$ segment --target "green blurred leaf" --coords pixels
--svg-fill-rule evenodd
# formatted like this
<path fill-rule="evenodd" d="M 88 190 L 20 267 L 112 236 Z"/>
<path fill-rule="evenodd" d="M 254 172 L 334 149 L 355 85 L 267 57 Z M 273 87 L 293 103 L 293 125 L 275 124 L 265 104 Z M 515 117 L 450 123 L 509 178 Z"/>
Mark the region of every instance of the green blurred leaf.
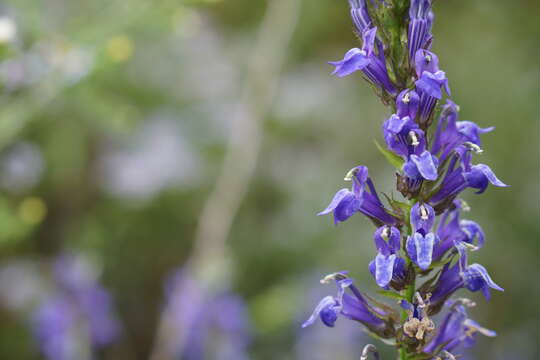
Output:
<path fill-rule="evenodd" d="M 388 150 L 383 147 L 375 140 L 375 143 L 378 149 L 383 155 L 390 164 L 396 168 L 396 169 L 401 170 L 402 167 L 404 162 L 403 159 L 395 154 Z"/>

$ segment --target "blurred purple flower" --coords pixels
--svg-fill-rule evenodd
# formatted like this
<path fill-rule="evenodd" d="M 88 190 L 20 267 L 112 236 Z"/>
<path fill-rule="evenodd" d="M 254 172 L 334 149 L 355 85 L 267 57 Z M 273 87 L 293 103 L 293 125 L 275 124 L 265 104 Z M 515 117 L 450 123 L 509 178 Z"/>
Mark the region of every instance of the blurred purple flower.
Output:
<path fill-rule="evenodd" d="M 247 349 L 250 342 L 250 323 L 245 302 L 237 295 L 231 293 L 211 294 L 205 292 L 199 283 L 189 275 L 185 269 L 179 269 L 166 282 L 165 286 L 167 302 L 166 306 L 169 316 L 168 321 L 174 330 L 173 334 L 183 334 L 178 336 L 174 345 L 176 356 L 188 360 L 200 360 L 212 353 L 215 360 L 239 360 L 248 358 Z"/>
<path fill-rule="evenodd" d="M 73 359 L 70 353 L 75 348 L 86 349 L 86 352 L 91 353 L 93 349 L 99 349 L 111 344 L 119 337 L 120 326 L 115 316 L 111 295 L 97 282 L 97 273 L 88 261 L 81 257 L 70 254 L 63 254 L 57 258 L 53 265 L 53 276 L 56 286 L 55 291 L 40 304 L 32 316 L 33 330 L 43 352 L 49 359 L 54 360 Z"/>

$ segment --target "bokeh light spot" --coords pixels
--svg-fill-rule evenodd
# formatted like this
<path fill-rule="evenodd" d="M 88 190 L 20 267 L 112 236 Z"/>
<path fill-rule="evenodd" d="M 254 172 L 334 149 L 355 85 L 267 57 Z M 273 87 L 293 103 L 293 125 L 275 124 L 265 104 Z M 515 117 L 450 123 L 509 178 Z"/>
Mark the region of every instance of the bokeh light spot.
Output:
<path fill-rule="evenodd" d="M 107 47 L 107 53 L 110 58 L 115 62 L 124 62 L 128 60 L 132 56 L 134 49 L 133 43 L 131 39 L 124 35 L 118 35 L 108 40 Z"/>
<path fill-rule="evenodd" d="M 35 197 L 28 197 L 23 200 L 20 205 L 18 211 L 20 218 L 25 222 L 29 224 L 34 225 L 42 222 L 45 217 L 47 212 L 47 208 L 45 202 L 41 198 Z"/>

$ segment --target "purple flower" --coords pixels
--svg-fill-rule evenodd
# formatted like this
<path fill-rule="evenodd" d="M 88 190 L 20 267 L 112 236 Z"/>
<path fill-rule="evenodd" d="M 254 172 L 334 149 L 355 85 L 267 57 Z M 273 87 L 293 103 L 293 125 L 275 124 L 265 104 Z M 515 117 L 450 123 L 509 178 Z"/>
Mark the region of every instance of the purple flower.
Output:
<path fill-rule="evenodd" d="M 370 62 L 370 60 L 366 52 L 357 48 L 354 48 L 349 50 L 341 61 L 328 62 L 336 67 L 332 74 L 342 77 L 347 76 L 356 71 L 364 69 Z"/>
<path fill-rule="evenodd" d="M 506 187 L 508 186 L 498 179 L 490 168 L 484 164 L 472 165 L 469 170 L 465 171 L 462 167 L 454 168 L 455 161 L 453 161 L 449 167 L 438 192 L 430 199 L 430 204 L 436 204 L 447 198 L 455 197 L 462 191 L 469 187 L 479 190 L 475 193 L 479 194 L 483 193 L 487 188 L 490 182 L 493 186 L 501 187 Z"/>
<path fill-rule="evenodd" d="M 438 99 L 442 98 L 441 88 L 444 88 L 449 95 L 450 93 L 450 89 L 448 85 L 448 81 L 444 72 L 439 69 L 438 64 L 438 57 L 433 53 L 427 50 L 421 49 L 415 53 L 415 67 L 418 79 L 416 82 L 416 89 L 420 97 L 420 114 L 419 123 L 429 125 L 430 119 Z"/>
<path fill-rule="evenodd" d="M 460 134 L 462 134 L 466 140 L 470 142 L 479 146 L 481 145 L 480 134 L 488 133 L 494 130 L 494 127 L 482 128 L 478 126 L 478 125 L 471 121 L 458 121 L 457 124 L 457 128 Z"/>
<path fill-rule="evenodd" d="M 468 348 L 474 344 L 477 332 L 478 333 L 491 337 L 497 336 L 494 331 L 484 328 L 476 322 L 468 317 L 464 306 L 458 303 L 453 303 L 449 301 L 451 309 L 447 315 L 439 328 L 437 335 L 424 347 L 423 351 L 434 355 L 438 354 L 441 350 L 451 351 L 460 345 L 463 345 Z"/>
<path fill-rule="evenodd" d="M 425 150 L 426 146 L 425 135 L 414 120 L 417 114 L 419 105 L 419 97 L 415 91 L 409 90 L 404 90 L 397 96 L 396 103 L 397 112 L 394 114 L 383 123 L 383 135 L 388 148 L 406 160 L 412 154 L 420 155 Z"/>
<path fill-rule="evenodd" d="M 434 224 L 435 220 L 435 212 L 433 208 L 429 204 L 417 202 L 411 209 L 410 218 L 411 224 L 413 228 L 413 232 L 419 232 L 423 234 L 429 233 Z"/>
<path fill-rule="evenodd" d="M 396 100 L 397 115 L 400 117 L 409 117 L 414 120 L 417 114 L 419 105 L 419 97 L 417 93 L 413 90 L 405 89 L 399 94 Z"/>
<path fill-rule="evenodd" d="M 444 161 L 447 157 L 457 146 L 461 145 L 464 141 L 462 134 L 459 131 L 457 127 L 457 120 L 459 108 L 455 103 L 448 99 L 447 100 L 443 108 L 440 115 L 437 126 L 432 147 L 431 150 L 433 154 L 437 154 L 441 153 L 439 160 Z"/>
<path fill-rule="evenodd" d="M 366 0 L 349 0 L 350 7 L 350 11 L 353 22 L 359 34 L 363 33 L 365 29 L 371 27 L 372 22 L 367 10 Z"/>
<path fill-rule="evenodd" d="M 419 49 L 415 55 L 415 66 L 418 78 L 416 82 L 416 87 L 421 93 L 425 93 L 434 98 L 441 99 L 442 97 L 441 87 L 444 87 L 447 93 L 450 94 L 450 90 L 448 85 L 448 81 L 444 72 L 439 69 L 439 61 L 437 56 L 433 53 L 427 50 Z"/>
<path fill-rule="evenodd" d="M 165 350 L 171 358 L 180 358 L 190 360 L 195 360 L 207 357 L 226 360 L 239 359 L 247 359 L 247 347 L 250 341 L 250 322 L 245 303 L 242 298 L 235 294 L 226 292 L 213 294 L 204 290 L 202 284 L 192 277 L 186 269 L 181 268 L 175 271 L 167 280 L 165 284 L 165 294 L 167 299 L 166 310 L 169 332 L 170 343 Z M 217 343 L 212 341 L 212 335 L 218 335 L 224 340 Z"/>
<path fill-rule="evenodd" d="M 386 91 L 391 94 L 396 94 L 396 90 L 388 75 L 384 53 L 381 46 L 378 46 L 378 55 L 374 53 L 377 27 L 365 28 L 362 33 L 363 44 L 362 49 L 354 48 L 348 51 L 342 60 L 328 63 L 335 66 L 334 74 L 340 77 L 346 76 L 358 71 L 362 71 L 368 80 L 378 87 Z"/>
<path fill-rule="evenodd" d="M 427 150 L 418 155 L 414 154 L 410 156 L 409 160 L 403 166 L 403 170 L 406 175 L 411 179 L 416 180 L 422 179 L 434 181 L 438 178 L 437 170 L 439 162 L 437 158 L 428 151 Z"/>
<path fill-rule="evenodd" d="M 71 359 L 77 356 L 73 352 L 75 348 L 84 347 L 86 343 L 91 345 L 90 351 L 102 348 L 112 343 L 118 338 L 120 327 L 115 316 L 111 296 L 96 280 L 97 276 L 90 263 L 78 256 L 63 254 L 55 261 L 53 267 L 54 279 L 58 289 L 38 306 L 32 317 L 34 333 L 40 345 L 42 351 L 48 359 L 55 360 Z"/>
<path fill-rule="evenodd" d="M 91 264 L 81 257 L 66 254 L 59 257 L 54 264 L 54 271 L 55 277 L 59 285 L 68 296 L 73 297 L 79 309 L 85 316 L 88 322 L 91 339 L 92 343 L 98 347 L 105 346 L 115 341 L 119 334 L 120 327 L 114 314 L 114 308 L 112 299 L 110 295 L 96 280 L 96 275 Z"/>
<path fill-rule="evenodd" d="M 380 200 L 377 194 L 372 181 L 368 176 L 368 169 L 364 166 L 359 166 L 350 170 L 345 179 L 352 181 L 352 191 L 348 189 L 343 189 L 339 190 L 325 210 L 321 211 L 318 215 L 325 215 L 333 212 L 334 216 L 334 222 L 336 225 L 340 222 L 344 222 L 351 216 L 357 212 L 360 212 L 377 222 L 392 225 L 396 223 L 396 219 L 387 212 Z"/>
<path fill-rule="evenodd" d="M 431 9 L 431 0 L 412 0 L 409 12 L 409 16 L 410 20 L 408 30 L 408 42 L 409 56 L 411 60 L 414 60 L 414 56 L 419 49 L 427 49 L 429 46 L 432 38 L 431 31 L 431 27 L 434 15 Z"/>
<path fill-rule="evenodd" d="M 498 179 L 488 165 L 482 164 L 473 165 L 470 171 L 463 174 L 468 186 L 475 189 L 478 189 L 477 194 L 483 193 L 487 189 L 489 182 L 495 186 L 500 187 L 506 187 L 508 186 Z"/>
<path fill-rule="evenodd" d="M 373 55 L 374 44 L 377 28 L 366 29 L 362 34 L 363 40 L 362 49 L 354 48 L 348 51 L 342 61 L 330 62 L 328 63 L 336 67 L 333 73 L 339 77 L 343 77 L 357 71 L 362 70 L 368 66 L 371 62 Z"/>
<path fill-rule="evenodd" d="M 430 205 L 418 202 L 411 208 L 410 218 L 411 226 L 412 224 L 413 235 L 408 237 L 406 244 L 407 252 L 412 261 L 416 264 L 423 270 L 428 269 L 432 262 L 434 249 L 440 243 L 438 236 L 431 232 L 433 226 L 435 221 L 435 211 Z"/>
<path fill-rule="evenodd" d="M 431 302 L 436 303 L 444 301 L 458 289 L 465 287 L 473 292 L 481 290 L 485 298 L 488 300 L 490 299 L 490 289 L 494 289 L 500 291 L 505 291 L 492 280 L 487 271 L 482 265 L 476 263 L 468 266 L 467 259 L 466 250 L 463 245 L 457 244 L 456 246 L 460 254 L 460 259 L 452 267 L 449 263 L 445 265 L 439 277 L 438 281 L 430 292 L 432 293 Z"/>
<path fill-rule="evenodd" d="M 400 7 L 387 0 L 349 0 L 355 31 L 362 39 L 362 47 L 349 50 L 341 61 L 331 62 L 335 67 L 334 73 L 341 78 L 361 70 L 365 79 L 372 84 L 384 104 L 392 107 L 392 114 L 383 122 L 382 131 L 387 149 L 380 149 L 390 164 L 397 168 L 397 189 L 406 200 L 394 199 L 393 194 L 385 195 L 391 208 L 386 209 L 379 198 L 365 166 L 358 166 L 350 171 L 344 179 L 352 181 L 352 187 L 339 190 L 328 206 L 319 215 L 333 213 L 335 225 L 358 212 L 368 216 L 377 227 L 374 238 L 377 254 L 368 267 L 378 286 L 385 289 L 379 293 L 389 297 L 400 297 L 404 317 L 392 308 L 361 294 L 344 273 L 331 274 L 327 279 L 335 280 L 338 286 L 338 296 L 326 296 L 318 305 L 304 326 L 312 325 L 319 317 L 326 326 L 332 327 L 341 315 L 361 322 L 373 333 L 383 338 L 394 338 L 402 358 L 453 358 L 451 352 L 457 345 L 471 345 L 477 332 L 490 336 L 495 334 L 467 318 L 463 305 L 471 304 L 464 301 L 455 303 L 434 336 L 435 323 L 428 317 L 439 313 L 446 300 L 459 289 L 466 288 L 471 292 L 481 291 L 488 300 L 492 289 L 503 291 L 493 280 L 481 264 L 468 264 L 467 252 L 483 248 L 486 235 L 476 222 L 461 218 L 461 211 L 466 209 L 466 204 L 456 198 L 467 188 L 475 189 L 479 195 L 490 185 L 506 187 L 486 164 L 474 164 L 473 155 L 482 152 L 480 136 L 494 129 L 481 127 L 471 121 L 458 121 L 459 107 L 448 98 L 441 110 L 436 129 L 430 130 L 440 100 L 446 95 L 451 96 L 449 82 L 444 71 L 440 69 L 438 56 L 430 51 L 433 36 L 431 32 L 434 17 L 431 0 L 411 0 Z M 419 285 L 418 276 L 423 277 L 431 273 L 433 277 Z M 407 49 L 398 35 L 407 31 Z M 362 358 L 375 349 L 374 345 L 367 345 Z M 406 9 L 409 16 L 402 17 Z"/>
<path fill-rule="evenodd" d="M 412 154 L 419 154 L 425 150 L 425 136 L 423 131 L 418 126 L 409 116 L 401 117 L 398 115 L 394 114 L 383 123 L 383 135 L 388 148 L 405 159 L 407 159 Z"/>
<path fill-rule="evenodd" d="M 400 248 L 401 235 L 398 229 L 394 227 L 382 226 L 377 229 L 374 235 L 374 241 L 378 251 L 376 258 L 369 263 L 369 270 L 376 280 L 377 284 L 381 287 L 386 288 L 392 280 L 397 280 L 405 278 L 405 260 L 398 256 Z"/>
<path fill-rule="evenodd" d="M 437 55 L 432 52 L 423 49 L 419 49 L 415 54 L 414 62 L 416 73 L 419 79 L 425 71 L 429 73 L 434 74 L 440 71 L 439 66 L 439 59 Z"/>
<path fill-rule="evenodd" d="M 376 312 L 367 302 L 363 295 L 353 284 L 353 280 L 347 277 L 345 272 L 331 274 L 320 282 L 325 282 L 331 279 L 335 280 L 338 288 L 338 292 L 337 296 L 328 296 L 322 299 L 316 307 L 309 319 L 302 324 L 303 328 L 312 325 L 319 318 L 327 327 L 333 327 L 339 316 L 340 315 L 359 322 L 371 329 L 376 328 L 385 328 L 385 322 L 378 317 L 382 315 Z M 345 292 L 349 289 L 351 294 Z"/>
<path fill-rule="evenodd" d="M 434 248 L 439 243 L 439 239 L 435 234 L 431 233 L 426 234 L 425 236 L 417 232 L 412 235 L 408 239 L 406 244 L 408 253 L 412 261 L 416 264 L 423 270 L 427 270 L 430 266 L 432 261 Z"/>
<path fill-rule="evenodd" d="M 424 71 L 421 76 L 416 82 L 416 87 L 419 91 L 437 99 L 442 99 L 442 94 L 441 87 L 444 87 L 447 93 L 451 93 L 448 86 L 448 81 L 444 72 L 443 71 L 439 71 L 435 73 Z"/>
<path fill-rule="evenodd" d="M 32 316 L 32 327 L 33 333 L 40 345 L 41 350 L 47 359 L 52 360 L 68 360 L 73 359 L 75 355 L 74 350 L 77 340 L 74 336 L 77 318 L 77 311 L 69 301 L 63 297 L 51 297 L 40 304 Z"/>
<path fill-rule="evenodd" d="M 434 259 L 440 259 L 446 252 L 457 244 L 464 243 L 473 249 L 477 250 L 484 246 L 485 236 L 483 230 L 476 222 L 469 220 L 460 220 L 460 212 L 461 208 L 460 201 L 454 201 L 456 208 L 447 210 L 442 216 L 439 222 L 436 233 L 441 240 L 440 245 L 435 248 L 433 256 Z"/>

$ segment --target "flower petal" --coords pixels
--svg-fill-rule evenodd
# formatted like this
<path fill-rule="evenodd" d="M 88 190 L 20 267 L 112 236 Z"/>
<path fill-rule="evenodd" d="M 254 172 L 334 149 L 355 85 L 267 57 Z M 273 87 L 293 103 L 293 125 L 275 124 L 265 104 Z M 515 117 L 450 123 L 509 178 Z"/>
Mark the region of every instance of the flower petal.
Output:
<path fill-rule="evenodd" d="M 413 227 L 413 232 L 422 232 L 423 234 L 430 233 L 435 221 L 435 212 L 433 208 L 429 204 L 425 203 L 417 202 L 411 209 L 410 220 Z"/>
<path fill-rule="evenodd" d="M 389 227 L 385 225 L 377 229 L 374 235 L 374 241 L 378 251 L 386 256 L 387 256 L 400 250 L 400 233 L 398 229 L 394 227 Z"/>
<path fill-rule="evenodd" d="M 472 166 L 470 171 L 463 174 L 468 186 L 472 188 L 478 189 L 477 194 L 483 193 L 487 188 L 489 182 L 496 186 L 501 187 L 506 187 L 508 186 L 498 179 L 488 165 L 482 164 Z"/>
<path fill-rule="evenodd" d="M 407 123 L 411 122 L 411 119 L 407 116 L 401 118 L 395 114 L 393 114 L 388 120 L 385 125 L 386 130 L 387 130 L 395 134 L 397 134 L 401 132 L 404 127 Z"/>
<path fill-rule="evenodd" d="M 415 55 L 415 69 L 419 78 L 424 72 L 435 73 L 440 70 L 438 66 L 439 62 L 437 55 L 429 51 L 423 49 L 419 49 Z"/>
<path fill-rule="evenodd" d="M 510 186 L 503 183 L 503 182 L 498 179 L 490 168 L 490 167 L 484 164 L 480 164 L 472 166 L 473 169 L 477 169 L 480 170 L 489 181 L 492 184 L 499 187 L 506 187 Z"/>
<path fill-rule="evenodd" d="M 363 43 L 362 50 L 366 53 L 368 57 L 372 55 L 374 46 L 374 40 L 375 42 L 377 27 L 372 27 L 374 28 L 364 30 L 364 31 L 362 35 Z"/>
<path fill-rule="evenodd" d="M 331 296 L 327 296 L 322 299 L 316 307 L 311 315 L 308 320 L 306 320 L 302 325 L 302 329 L 313 324 L 321 314 L 321 312 L 324 312 L 326 320 L 330 320 L 330 315 L 329 311 L 332 311 L 333 307 L 337 305 L 335 299 Z M 334 323 L 328 322 L 332 325 L 328 325 L 325 321 L 325 325 L 332 327 Z M 335 310 L 333 310 L 335 314 L 337 320 L 337 314 Z"/>
<path fill-rule="evenodd" d="M 420 268 L 424 270 L 428 269 L 431 264 L 434 245 L 435 243 L 435 235 L 432 233 L 427 234 L 425 237 L 418 233 L 416 233 L 413 235 L 416 252 L 417 263 Z"/>
<path fill-rule="evenodd" d="M 498 285 L 492 280 L 487 271 L 482 265 L 478 264 L 471 264 L 466 270 L 463 275 L 464 277 L 465 283 L 468 289 L 474 292 L 475 291 L 481 290 L 488 301 L 490 297 L 489 287 L 490 288 L 500 291 L 504 291 L 504 289 Z"/>
<path fill-rule="evenodd" d="M 430 151 L 425 151 L 419 156 L 415 155 L 411 155 L 411 159 L 424 179 L 433 181 L 437 179 L 438 175 L 437 172 L 438 162 L 435 157 L 431 155 Z"/>
<path fill-rule="evenodd" d="M 329 64 L 334 65 L 335 69 L 332 74 L 342 77 L 349 75 L 354 72 L 361 70 L 367 66 L 371 62 L 365 51 L 361 50 L 357 48 L 354 48 L 349 50 L 341 61 L 329 62 Z"/>
<path fill-rule="evenodd" d="M 397 255 L 393 254 L 387 257 L 380 253 L 375 257 L 375 276 L 377 284 L 381 287 L 385 287 L 389 284 L 392 279 L 394 264 L 396 260 L 396 256 Z"/>
<path fill-rule="evenodd" d="M 480 248 L 484 246 L 485 240 L 485 235 L 480 225 L 473 221 L 464 219 L 460 221 L 460 228 L 466 235 L 466 241 L 469 243 L 474 245 L 475 238 L 477 240 L 477 247 Z"/>
<path fill-rule="evenodd" d="M 343 199 L 351 195 L 352 195 L 352 193 L 349 189 L 343 188 L 337 192 L 326 209 L 318 213 L 317 215 L 326 215 L 333 211 L 340 203 Z"/>

